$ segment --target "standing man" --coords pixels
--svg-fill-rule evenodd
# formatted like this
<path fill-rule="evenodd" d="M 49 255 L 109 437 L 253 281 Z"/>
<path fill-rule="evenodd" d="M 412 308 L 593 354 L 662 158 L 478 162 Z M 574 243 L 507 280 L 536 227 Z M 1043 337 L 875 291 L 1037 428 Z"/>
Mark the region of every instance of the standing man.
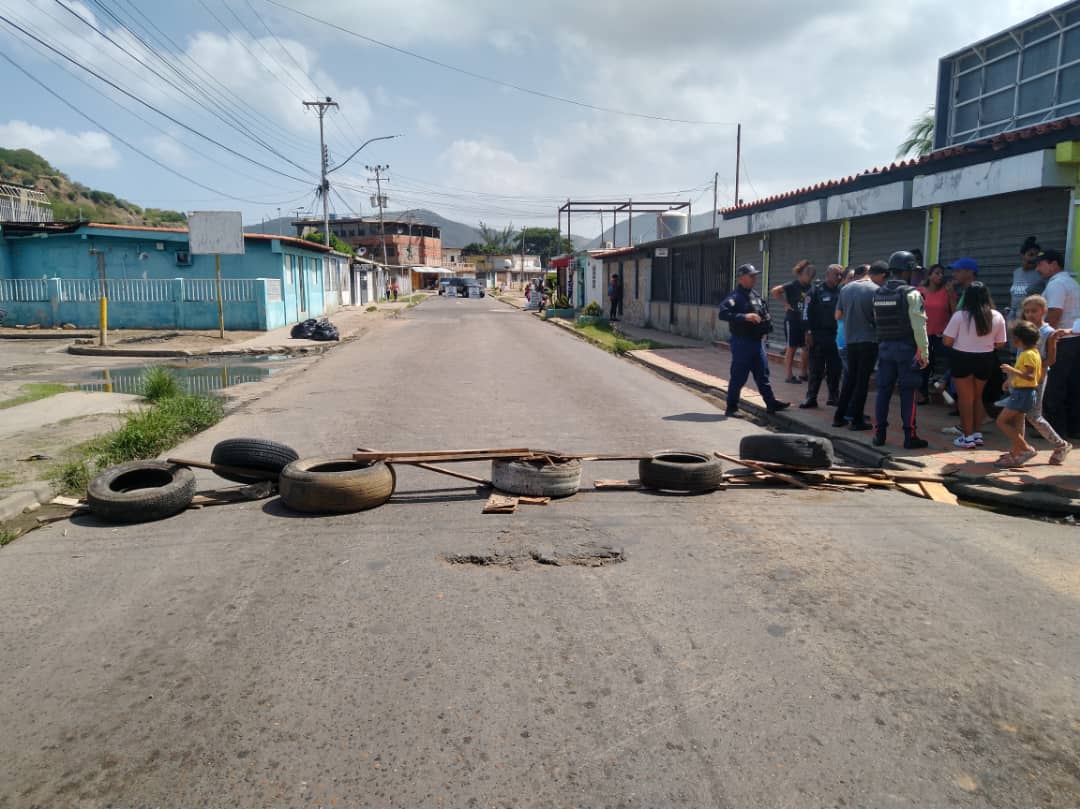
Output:
<path fill-rule="evenodd" d="M 1056 360 L 1049 375 L 1044 398 L 1045 416 L 1059 435 L 1066 438 L 1080 438 L 1080 335 L 1074 334 L 1059 340 Z M 1058 250 L 1045 250 L 1039 255 L 1037 264 L 1038 272 L 1046 281 L 1044 295 L 1048 307 L 1046 321 L 1057 330 L 1071 330 L 1080 316 L 1080 285 L 1064 268 L 1064 257 Z"/>
<path fill-rule="evenodd" d="M 835 406 L 838 399 L 842 366 L 837 343 L 838 322 L 836 314 L 840 283 L 845 269 L 837 264 L 830 264 L 826 270 L 823 282 L 813 286 L 807 299 L 804 316 L 806 327 L 806 342 L 810 352 L 810 373 L 806 399 L 798 406 L 802 409 L 818 408 L 817 398 L 822 381 L 826 381 L 828 393 L 827 406 Z"/>
<path fill-rule="evenodd" d="M 842 388 L 832 423 L 832 427 L 844 427 L 849 411 L 853 414 L 850 428 L 855 431 L 864 431 L 872 429 L 864 411 L 868 394 L 869 381 L 878 358 L 878 348 L 874 320 L 873 300 L 880 282 L 884 282 L 888 274 L 888 264 L 878 261 L 866 268 L 862 265 L 856 269 L 855 279 L 841 290 L 836 311 L 836 319 L 844 321 L 848 371 L 846 380 Z"/>
<path fill-rule="evenodd" d="M 1038 271 L 1038 262 L 1041 249 L 1034 236 L 1030 236 L 1023 243 L 1020 248 L 1021 265 L 1013 272 L 1012 283 L 1010 289 L 1010 301 L 1008 310 L 1004 313 L 1007 321 L 1012 321 L 1021 317 L 1023 300 L 1031 294 L 1042 294 L 1042 288 L 1045 283 Z"/>
<path fill-rule="evenodd" d="M 916 258 L 909 251 L 898 251 L 890 256 L 888 267 L 891 277 L 874 295 L 873 303 L 878 344 L 878 385 L 875 414 L 874 446 L 883 446 L 886 440 L 890 403 L 894 387 L 899 383 L 905 449 L 921 449 L 928 446 L 928 442 L 918 437 L 916 431 L 916 391 L 921 387 L 922 371 L 928 364 L 929 348 L 923 299 L 918 290 L 902 281 L 901 273 L 914 270 L 918 264 Z"/>
<path fill-rule="evenodd" d="M 768 362 L 764 346 L 764 339 L 772 330 L 771 318 L 765 301 L 754 288 L 755 280 L 759 272 L 752 264 L 743 264 L 736 271 L 736 288 L 722 301 L 718 314 L 719 319 L 729 323 L 732 360 L 729 380 L 725 416 L 736 416 L 742 387 L 752 373 L 759 393 L 765 401 L 768 413 L 774 413 L 789 407 L 789 403 L 777 401 L 770 384 Z"/>
<path fill-rule="evenodd" d="M 609 320 L 613 322 L 617 321 L 622 312 L 622 303 L 623 289 L 620 277 L 617 273 L 612 273 L 608 288 L 609 304 L 610 309 L 609 316 Z"/>

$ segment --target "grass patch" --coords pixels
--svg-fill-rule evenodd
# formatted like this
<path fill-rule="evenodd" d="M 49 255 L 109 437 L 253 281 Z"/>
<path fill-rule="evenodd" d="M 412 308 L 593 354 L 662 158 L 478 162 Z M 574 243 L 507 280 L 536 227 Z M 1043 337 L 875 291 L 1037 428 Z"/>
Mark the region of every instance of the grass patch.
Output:
<path fill-rule="evenodd" d="M 162 366 L 153 366 L 144 372 L 140 388 L 142 395 L 151 402 L 157 402 L 162 400 L 179 396 L 181 392 L 180 382 L 172 372 Z"/>
<path fill-rule="evenodd" d="M 0 410 L 13 407 L 35 401 L 71 390 L 69 386 L 56 383 L 29 383 L 21 386 L 19 395 L 11 399 L 0 401 Z"/>
<path fill-rule="evenodd" d="M 13 530 L 4 528 L 0 528 L 0 547 L 8 544 L 20 536 L 20 532 Z"/>
<path fill-rule="evenodd" d="M 378 310 L 378 307 L 375 305 L 371 305 L 367 307 L 366 306 L 365 312 L 373 312 Z"/>
<path fill-rule="evenodd" d="M 64 493 L 81 495 L 94 475 L 106 468 L 129 461 L 155 457 L 184 439 L 217 423 L 224 416 L 224 404 L 220 399 L 187 394 L 181 394 L 157 400 L 151 407 L 127 414 L 124 426 L 82 446 L 75 458 L 55 468 L 51 478 Z"/>
<path fill-rule="evenodd" d="M 626 338 L 616 331 L 607 323 L 595 323 L 597 324 L 574 325 L 575 330 L 596 344 L 615 354 L 624 354 L 630 351 L 667 348 L 665 344 L 649 340 L 634 341 Z"/>

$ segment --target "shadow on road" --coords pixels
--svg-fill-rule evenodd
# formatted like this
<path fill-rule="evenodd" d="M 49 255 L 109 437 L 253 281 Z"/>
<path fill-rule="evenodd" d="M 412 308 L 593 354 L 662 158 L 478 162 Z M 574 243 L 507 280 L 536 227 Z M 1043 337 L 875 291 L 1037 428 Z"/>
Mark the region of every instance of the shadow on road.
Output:
<path fill-rule="evenodd" d="M 662 417 L 662 420 L 669 421 L 707 423 L 725 421 L 728 417 L 721 413 L 683 413 L 681 414 L 672 415 Z"/>

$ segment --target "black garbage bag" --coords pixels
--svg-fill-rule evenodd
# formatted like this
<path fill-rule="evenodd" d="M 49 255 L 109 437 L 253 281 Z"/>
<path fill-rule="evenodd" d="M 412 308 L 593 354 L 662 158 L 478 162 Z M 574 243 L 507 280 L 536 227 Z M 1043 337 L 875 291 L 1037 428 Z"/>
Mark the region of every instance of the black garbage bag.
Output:
<path fill-rule="evenodd" d="M 324 318 L 317 323 L 310 338 L 311 339 L 321 341 L 338 341 L 340 337 L 337 327 Z"/>
<path fill-rule="evenodd" d="M 315 319 L 309 319 L 296 324 L 291 331 L 291 337 L 295 339 L 312 339 L 312 336 L 318 324 Z"/>

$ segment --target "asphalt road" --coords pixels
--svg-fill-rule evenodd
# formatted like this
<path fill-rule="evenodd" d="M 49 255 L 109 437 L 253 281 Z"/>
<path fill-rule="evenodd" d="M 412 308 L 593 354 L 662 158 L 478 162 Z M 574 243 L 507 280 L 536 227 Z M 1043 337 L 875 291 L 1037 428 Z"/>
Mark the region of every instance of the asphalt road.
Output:
<path fill-rule="evenodd" d="M 158 524 L 113 529 L 85 520 L 52 525 L 0 550 L 0 806 L 5 807 L 689 807 L 1062 807 L 1080 806 L 1080 537 L 1075 529 L 921 501 L 900 494 L 734 491 L 684 499 L 635 492 L 582 493 L 568 501 L 484 517 L 475 490 L 420 470 L 400 470 L 398 493 L 388 505 L 357 516 L 294 517 L 272 501 L 191 511 Z M 293 443 L 304 455 L 345 455 L 355 446 L 411 448 L 520 444 L 586 451 L 640 451 L 671 447 L 735 450 L 746 423 L 725 420 L 701 398 L 519 312 L 486 300 L 433 300 L 363 340 L 341 347 L 176 452 L 199 457 L 224 436 L 262 435 Z M 536 565 L 529 552 L 553 546 L 587 552 L 592 545 L 621 547 L 626 561 L 601 567 Z M 589 476 L 633 477 L 632 463 L 589 467 Z M 453 555 L 518 559 L 511 565 L 450 564 Z"/>

